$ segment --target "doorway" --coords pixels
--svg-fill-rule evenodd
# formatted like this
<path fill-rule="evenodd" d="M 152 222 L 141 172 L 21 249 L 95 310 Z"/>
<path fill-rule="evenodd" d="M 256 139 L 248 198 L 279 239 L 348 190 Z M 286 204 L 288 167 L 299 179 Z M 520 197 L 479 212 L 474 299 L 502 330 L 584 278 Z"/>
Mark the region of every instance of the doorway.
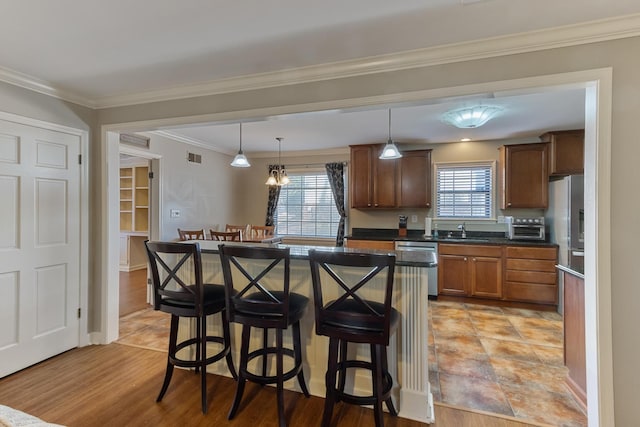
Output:
<path fill-rule="evenodd" d="M 611 132 L 611 68 L 542 76 L 443 89 L 418 91 L 401 95 L 396 94 L 336 101 L 332 105 L 339 105 L 343 108 L 354 108 L 366 105 L 394 103 L 419 99 L 427 100 L 441 97 L 448 93 L 457 95 L 478 93 L 488 90 L 519 93 L 551 90 L 566 85 L 579 85 L 587 89 L 585 137 L 585 240 L 586 311 L 596 314 L 589 318 L 586 325 L 588 388 L 594 392 L 589 393 L 588 411 L 590 420 L 595 423 L 613 413 L 613 390 L 610 285 L 610 229 L 608 208 L 610 177 L 607 173 L 610 164 Z M 114 273 L 115 242 L 111 242 L 116 236 L 115 218 L 110 216 L 105 228 L 105 271 L 104 283 L 110 283 Z M 113 316 L 112 288 L 105 287 L 102 301 L 104 305 L 103 330 L 105 342 L 109 342 L 117 331 Z M 124 124 L 104 126 L 103 140 L 107 163 L 116 158 L 114 133 L 116 128 L 122 128 Z M 282 114 L 326 109 L 333 103 L 321 102 L 283 107 L 279 110 Z M 155 129 L 161 126 L 172 126 L 184 124 L 184 118 L 176 118 L 135 123 L 139 130 Z M 234 115 L 222 113 L 198 116 L 198 122 L 213 122 L 223 120 L 239 119 L 250 113 L 241 111 Z M 116 178 L 107 172 L 102 186 L 105 203 L 115 202 L 115 192 L 108 189 L 116 187 Z M 269 115 L 270 109 L 251 110 L 251 115 Z"/>

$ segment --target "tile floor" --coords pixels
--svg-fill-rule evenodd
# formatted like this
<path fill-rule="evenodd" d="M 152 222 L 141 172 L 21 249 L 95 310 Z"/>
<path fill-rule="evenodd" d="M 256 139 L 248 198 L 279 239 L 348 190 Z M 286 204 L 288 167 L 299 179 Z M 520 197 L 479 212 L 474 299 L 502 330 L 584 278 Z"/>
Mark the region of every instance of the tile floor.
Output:
<path fill-rule="evenodd" d="M 435 401 L 546 424 L 566 427 L 587 426 L 586 417 L 565 385 L 566 369 L 563 365 L 562 317 L 556 313 L 454 302 L 429 301 L 429 377 Z M 120 343 L 155 350 L 166 351 L 170 316 L 149 308 L 120 318 Z"/>
<path fill-rule="evenodd" d="M 555 426 L 587 426 L 586 418 L 565 384 L 566 369 L 563 364 L 563 332 L 562 317 L 558 313 L 453 302 L 429 301 L 429 377 L 435 401 L 519 418 Z"/>

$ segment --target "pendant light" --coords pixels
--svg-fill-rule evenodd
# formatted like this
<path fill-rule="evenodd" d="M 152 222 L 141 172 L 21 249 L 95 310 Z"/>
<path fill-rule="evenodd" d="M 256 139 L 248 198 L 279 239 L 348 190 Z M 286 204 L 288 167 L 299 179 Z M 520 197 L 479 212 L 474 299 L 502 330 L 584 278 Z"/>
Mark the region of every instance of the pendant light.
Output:
<path fill-rule="evenodd" d="M 401 158 L 402 156 L 397 147 L 393 142 L 391 138 L 391 109 L 389 109 L 389 133 L 388 140 L 381 153 L 379 158 L 384 160 L 389 159 L 394 159 Z"/>
<path fill-rule="evenodd" d="M 243 168 L 250 167 L 250 164 L 247 159 L 242 150 L 242 122 L 238 125 L 240 126 L 240 130 L 239 151 L 231 163 L 231 166 Z"/>
<path fill-rule="evenodd" d="M 280 137 L 275 138 L 278 142 L 278 163 L 277 167 L 270 171 L 269 177 L 265 183 L 267 185 L 273 186 L 274 185 L 281 186 L 289 184 L 290 181 L 287 175 L 284 167 L 281 162 L 281 143 L 284 138 Z"/>

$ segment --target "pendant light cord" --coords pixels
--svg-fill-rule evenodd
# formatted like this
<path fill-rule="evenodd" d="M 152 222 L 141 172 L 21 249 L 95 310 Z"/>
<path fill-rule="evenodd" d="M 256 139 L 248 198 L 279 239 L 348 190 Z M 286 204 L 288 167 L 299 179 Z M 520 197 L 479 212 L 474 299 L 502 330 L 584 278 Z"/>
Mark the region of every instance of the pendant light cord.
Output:
<path fill-rule="evenodd" d="M 389 135 L 388 140 L 391 141 L 391 109 L 388 110 L 389 118 Z"/>

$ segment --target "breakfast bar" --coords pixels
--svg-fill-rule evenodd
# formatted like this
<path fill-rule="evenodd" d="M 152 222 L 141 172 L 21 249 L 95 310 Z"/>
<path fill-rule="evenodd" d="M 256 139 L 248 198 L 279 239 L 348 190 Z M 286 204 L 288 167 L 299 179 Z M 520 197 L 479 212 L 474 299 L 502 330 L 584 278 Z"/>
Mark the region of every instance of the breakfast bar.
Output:
<path fill-rule="evenodd" d="M 415 258 L 414 253 L 396 253 L 396 265 L 394 281 L 394 306 L 401 314 L 398 332 L 392 337 L 388 348 L 389 370 L 394 380 L 393 399 L 400 417 L 427 423 L 434 422 L 433 401 L 428 377 L 427 290 L 427 270 L 437 265 L 437 259 Z M 301 323 L 303 351 L 303 368 L 310 394 L 321 397 L 325 397 L 325 374 L 327 367 L 328 338 L 315 335 L 313 307 L 312 303 Z M 312 300 L 313 293 L 308 256 L 309 249 L 338 252 L 361 252 L 394 253 L 390 251 L 330 247 L 253 243 L 257 246 L 289 248 L 291 257 L 290 283 L 291 291 L 301 294 Z M 202 253 L 204 283 L 224 283 L 218 252 L 218 242 L 199 240 Z M 347 380 L 347 387 L 357 394 L 366 394 L 370 392 L 371 382 L 370 375 L 358 373 Z M 235 323 L 231 325 L 233 360 L 238 360 L 240 329 Z M 225 364 L 213 364 L 208 368 L 211 373 L 230 376 Z M 362 345 L 354 350 L 354 357 L 369 357 L 369 346 Z M 186 323 L 180 326 L 180 334 L 190 334 L 192 325 Z M 300 392 L 296 382 L 290 381 L 284 384 L 291 389 Z M 211 320 L 206 327 L 214 331 L 219 327 L 219 323 Z M 383 292 L 383 283 L 376 283 L 372 292 Z M 291 345 L 291 332 L 285 331 L 285 345 Z M 261 338 L 252 334 L 252 341 L 259 347 Z M 229 245 L 246 244 L 230 242 Z"/>

